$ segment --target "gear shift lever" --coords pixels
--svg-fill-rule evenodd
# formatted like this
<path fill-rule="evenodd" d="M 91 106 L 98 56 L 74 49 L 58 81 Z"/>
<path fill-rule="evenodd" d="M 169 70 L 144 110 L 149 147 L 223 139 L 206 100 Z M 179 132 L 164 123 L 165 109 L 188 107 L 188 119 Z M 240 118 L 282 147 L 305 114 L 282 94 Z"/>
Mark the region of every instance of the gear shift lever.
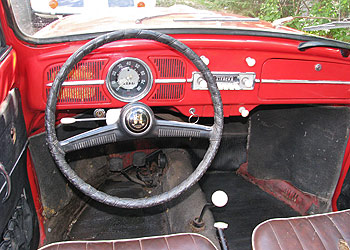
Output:
<path fill-rule="evenodd" d="M 225 240 L 224 230 L 228 228 L 228 224 L 223 222 L 216 222 L 214 225 L 215 228 L 217 228 L 220 241 L 222 248 L 222 250 L 228 250 L 228 245 L 226 239 Z"/>
<path fill-rule="evenodd" d="M 201 211 L 200 216 L 195 218 L 192 222 L 192 225 L 196 228 L 200 228 L 204 227 L 204 224 L 203 217 L 206 210 L 213 207 L 223 207 L 227 204 L 228 200 L 228 196 L 227 195 L 224 191 L 220 190 L 218 190 L 214 192 L 211 197 L 211 203 L 206 203 Z"/>

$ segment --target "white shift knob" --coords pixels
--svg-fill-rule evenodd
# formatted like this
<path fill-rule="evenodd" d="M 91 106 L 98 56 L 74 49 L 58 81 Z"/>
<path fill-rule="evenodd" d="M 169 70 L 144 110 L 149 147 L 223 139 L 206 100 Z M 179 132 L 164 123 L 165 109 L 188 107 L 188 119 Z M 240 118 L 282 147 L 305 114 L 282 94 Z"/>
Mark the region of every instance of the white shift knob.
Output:
<path fill-rule="evenodd" d="M 228 201 L 228 197 L 226 193 L 225 192 L 221 190 L 216 190 L 218 191 L 215 191 L 212 195 L 211 199 L 213 204 L 217 207 L 222 207 L 226 205 Z"/>
<path fill-rule="evenodd" d="M 228 228 L 228 224 L 224 222 L 216 222 L 215 224 L 214 222 L 214 227 L 218 229 L 227 229 Z"/>

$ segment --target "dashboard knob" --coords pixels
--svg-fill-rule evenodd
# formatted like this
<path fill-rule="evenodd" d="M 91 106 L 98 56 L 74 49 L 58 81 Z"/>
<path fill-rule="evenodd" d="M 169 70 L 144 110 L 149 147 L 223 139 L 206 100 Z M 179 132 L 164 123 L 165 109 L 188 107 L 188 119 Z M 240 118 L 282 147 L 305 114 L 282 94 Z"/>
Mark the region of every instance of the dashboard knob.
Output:
<path fill-rule="evenodd" d="M 240 107 L 239 109 L 239 113 L 240 112 L 242 117 L 247 117 L 249 114 L 249 110 L 248 110 L 244 107 Z"/>
<path fill-rule="evenodd" d="M 109 125 L 116 123 L 119 119 L 121 113 L 121 109 L 109 109 L 106 114 L 106 124 Z"/>
<path fill-rule="evenodd" d="M 201 60 L 207 65 L 209 65 L 210 61 L 206 56 L 202 55 L 201 57 L 200 55 Z"/>
<path fill-rule="evenodd" d="M 248 88 L 249 88 L 253 87 L 254 83 L 252 80 L 246 77 L 245 77 L 241 80 L 243 84 L 243 85 Z"/>
<path fill-rule="evenodd" d="M 198 79 L 199 85 L 201 88 L 202 89 L 207 89 L 208 85 L 207 87 L 207 81 L 205 79 L 201 78 Z"/>
<path fill-rule="evenodd" d="M 246 61 L 247 65 L 250 67 L 251 67 L 255 66 L 256 62 L 256 60 L 254 58 L 248 57 L 247 56 Z"/>

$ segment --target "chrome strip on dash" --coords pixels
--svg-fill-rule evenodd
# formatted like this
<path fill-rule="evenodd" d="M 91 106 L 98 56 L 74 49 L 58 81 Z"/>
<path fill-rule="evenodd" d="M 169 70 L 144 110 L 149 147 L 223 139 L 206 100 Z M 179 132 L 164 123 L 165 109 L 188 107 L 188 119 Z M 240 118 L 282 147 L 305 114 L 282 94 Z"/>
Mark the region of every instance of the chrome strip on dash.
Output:
<path fill-rule="evenodd" d="M 284 80 L 266 79 L 261 79 L 261 83 L 283 83 L 300 84 L 304 84 L 302 83 L 311 84 L 335 84 L 346 85 L 350 85 L 350 81 L 340 81 L 316 80 Z"/>
<path fill-rule="evenodd" d="M 104 80 L 87 80 L 85 81 L 67 81 L 63 82 L 63 86 L 73 86 L 90 85 L 102 85 L 104 84 Z M 53 83 L 49 83 L 45 86 L 47 86 L 51 87 Z"/>
<path fill-rule="evenodd" d="M 185 83 L 186 81 L 186 79 L 155 79 L 155 83 L 157 84 L 158 83 Z"/>

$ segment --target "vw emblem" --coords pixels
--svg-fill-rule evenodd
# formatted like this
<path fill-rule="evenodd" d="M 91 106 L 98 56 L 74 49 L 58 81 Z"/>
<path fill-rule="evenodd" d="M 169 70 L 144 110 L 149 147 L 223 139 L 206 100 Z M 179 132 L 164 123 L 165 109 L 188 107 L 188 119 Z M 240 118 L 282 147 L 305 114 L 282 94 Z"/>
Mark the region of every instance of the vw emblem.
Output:
<path fill-rule="evenodd" d="M 145 109 L 138 107 L 137 108 L 131 109 L 127 114 L 125 118 L 127 120 L 125 120 L 127 128 L 133 132 L 138 133 L 140 133 L 144 131 L 149 127 L 150 121 L 150 116 L 148 112 Z"/>

